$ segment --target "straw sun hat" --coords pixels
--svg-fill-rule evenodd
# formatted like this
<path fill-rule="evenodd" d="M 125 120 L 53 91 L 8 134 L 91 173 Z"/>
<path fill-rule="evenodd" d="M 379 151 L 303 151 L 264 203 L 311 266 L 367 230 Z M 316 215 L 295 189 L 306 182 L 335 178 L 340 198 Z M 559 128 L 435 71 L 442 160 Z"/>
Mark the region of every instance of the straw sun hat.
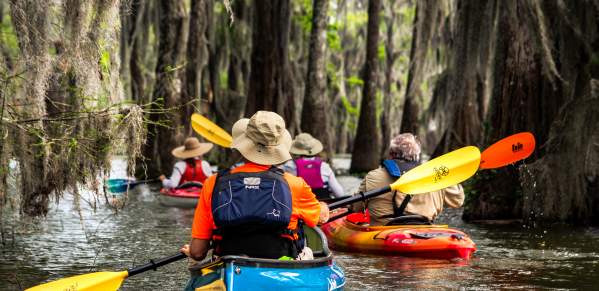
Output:
<path fill-rule="evenodd" d="M 240 120 L 234 124 L 232 132 L 233 140 L 231 147 L 238 150 L 246 159 L 252 162 L 263 165 L 275 165 L 283 163 L 291 159 L 289 151 L 292 139 L 285 127 L 285 122 L 282 117 L 273 112 L 267 111 L 257 111 L 248 121 Z"/>
<path fill-rule="evenodd" d="M 212 149 L 213 145 L 212 143 L 200 143 L 198 139 L 194 137 L 188 137 L 185 141 L 183 146 L 178 147 L 172 150 L 171 154 L 177 158 L 183 159 L 187 159 L 195 157 L 202 155 L 206 153 Z"/>
<path fill-rule="evenodd" d="M 306 156 L 313 156 L 323 151 L 323 146 L 321 142 L 309 134 L 307 133 L 302 133 L 297 135 L 293 141 L 290 151 L 292 154 Z"/>

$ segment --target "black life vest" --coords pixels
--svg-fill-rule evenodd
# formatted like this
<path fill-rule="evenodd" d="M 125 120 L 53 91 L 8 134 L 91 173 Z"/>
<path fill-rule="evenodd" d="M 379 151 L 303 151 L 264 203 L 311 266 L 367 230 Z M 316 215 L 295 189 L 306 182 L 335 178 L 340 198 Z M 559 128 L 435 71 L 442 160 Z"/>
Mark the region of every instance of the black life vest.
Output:
<path fill-rule="evenodd" d="M 216 228 L 215 235 L 220 238 L 216 242 L 218 255 L 247 255 L 251 257 L 278 259 L 283 256 L 297 257 L 297 248 L 293 239 L 293 234 L 287 229 L 292 213 L 292 196 L 290 188 L 283 176 L 283 170 L 271 166 L 269 170 L 261 172 L 243 172 L 231 174 L 227 169 L 219 174 L 212 195 L 211 208 Z"/>

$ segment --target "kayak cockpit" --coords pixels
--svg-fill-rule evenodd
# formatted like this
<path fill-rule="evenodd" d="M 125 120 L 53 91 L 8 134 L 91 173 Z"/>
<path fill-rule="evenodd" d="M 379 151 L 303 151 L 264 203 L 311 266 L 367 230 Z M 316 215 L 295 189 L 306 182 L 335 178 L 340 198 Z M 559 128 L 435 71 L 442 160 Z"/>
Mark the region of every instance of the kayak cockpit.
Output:
<path fill-rule="evenodd" d="M 186 290 L 262 290 L 270 288 L 285 288 L 285 290 L 342 290 L 345 283 L 344 271 L 335 264 L 332 252 L 329 250 L 325 236 L 321 230 L 317 228 L 304 227 L 307 246 L 311 248 L 314 255 L 314 259 L 304 260 L 283 260 L 254 258 L 243 256 L 224 256 L 210 263 L 189 268 L 192 276 Z"/>

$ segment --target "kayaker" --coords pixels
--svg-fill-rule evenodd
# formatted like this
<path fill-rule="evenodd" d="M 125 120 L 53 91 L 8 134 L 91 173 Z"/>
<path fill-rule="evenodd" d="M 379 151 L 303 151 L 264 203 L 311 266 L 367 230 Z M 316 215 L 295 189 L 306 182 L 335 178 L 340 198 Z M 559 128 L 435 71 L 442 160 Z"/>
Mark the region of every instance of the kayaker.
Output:
<path fill-rule="evenodd" d="M 197 182 L 204 183 L 207 177 L 213 174 L 209 163 L 202 159 L 202 155 L 206 153 L 212 149 L 213 145 L 212 143 L 200 143 L 198 139 L 194 137 L 188 137 L 185 141 L 183 145 L 172 150 L 172 155 L 181 160 L 175 163 L 172 173 L 170 178 L 166 178 L 164 174 L 159 177 L 164 188 L 175 188 L 187 182 Z"/>
<path fill-rule="evenodd" d="M 402 203 L 407 196 L 400 192 L 390 192 L 374 198 L 370 199 L 364 203 L 357 203 L 351 206 L 353 211 L 363 211 L 368 208 L 370 216 L 370 225 L 385 225 L 390 222 L 393 218 L 403 214 L 408 215 L 420 215 L 432 222 L 441 212 L 444 206 L 456 208 L 462 206 L 464 199 L 464 192 L 462 186 L 458 184 L 441 190 L 423 194 L 413 195 L 407 204 L 403 205 L 404 210 L 402 212 Z M 404 133 L 398 135 L 390 141 L 389 159 L 384 161 L 380 167 L 369 172 L 362 182 L 359 188 L 358 192 L 364 192 L 385 187 L 398 179 L 400 175 L 419 165 L 420 164 L 421 148 L 420 143 L 412 133 Z"/>
<path fill-rule="evenodd" d="M 301 250 L 301 241 L 297 239 L 300 222 L 313 227 L 319 222 L 323 223 L 328 220 L 328 209 L 326 204 L 320 204 L 304 180 L 284 172 L 281 168 L 282 164 L 291 159 L 289 152 L 291 137 L 286 129 L 284 120 L 277 113 L 266 111 L 259 111 L 249 119 L 243 133 L 233 139 L 232 147 L 240 152 L 246 163 L 231 170 L 222 171 L 206 180 L 198 202 L 192 227 L 192 240 L 190 245 L 185 245 L 181 250 L 196 260 L 203 260 L 212 243 L 215 255 L 246 255 L 251 257 L 277 259 L 282 258 L 296 258 Z"/>
<path fill-rule="evenodd" d="M 297 135 L 293 141 L 290 152 L 295 156 L 293 160 L 288 161 L 285 165 L 285 171 L 297 176 L 303 178 L 312 189 L 313 193 L 315 193 L 318 199 L 328 199 L 334 197 L 340 197 L 345 196 L 342 186 L 338 182 L 332 169 L 328 163 L 323 160 L 317 155 L 323 151 L 323 146 L 321 142 L 308 133 L 302 133 Z"/>

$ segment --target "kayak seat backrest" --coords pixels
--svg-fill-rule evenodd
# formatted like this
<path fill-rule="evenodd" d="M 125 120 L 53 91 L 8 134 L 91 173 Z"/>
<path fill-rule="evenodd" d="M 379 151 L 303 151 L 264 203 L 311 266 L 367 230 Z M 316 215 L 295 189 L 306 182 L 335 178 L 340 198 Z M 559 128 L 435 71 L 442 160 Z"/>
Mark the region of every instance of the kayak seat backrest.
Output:
<path fill-rule="evenodd" d="M 202 188 L 203 186 L 204 185 L 200 182 L 190 181 L 191 182 L 186 182 L 182 184 L 175 188 L 178 189 L 184 189 L 194 187 Z"/>
<path fill-rule="evenodd" d="M 402 216 L 396 217 L 392 219 L 386 224 L 387 226 L 398 225 L 432 225 L 431 221 L 429 221 L 427 217 L 420 215 L 406 215 Z"/>
<path fill-rule="evenodd" d="M 303 228 L 306 241 L 306 245 L 311 249 L 313 253 L 315 258 L 319 257 L 323 257 L 327 256 L 330 252 L 325 235 L 318 227 L 313 228 L 305 225 L 304 224 Z"/>

